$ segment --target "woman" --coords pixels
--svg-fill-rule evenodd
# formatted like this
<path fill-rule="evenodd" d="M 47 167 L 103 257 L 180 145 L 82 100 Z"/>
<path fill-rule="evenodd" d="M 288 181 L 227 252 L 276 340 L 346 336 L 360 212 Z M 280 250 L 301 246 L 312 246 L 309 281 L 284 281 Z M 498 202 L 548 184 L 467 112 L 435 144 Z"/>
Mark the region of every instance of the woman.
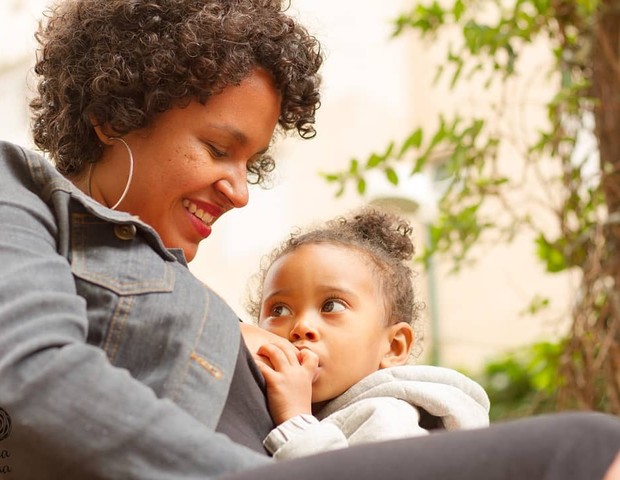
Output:
<path fill-rule="evenodd" d="M 118 479 L 211 478 L 227 475 L 239 478 L 405 478 L 431 471 L 446 478 L 464 478 L 463 474 L 512 472 L 520 478 L 559 478 L 568 471 L 573 479 L 601 477 L 620 444 L 618 420 L 599 415 L 560 416 L 492 428 L 465 436 L 436 434 L 418 441 L 379 444 L 276 464 L 261 451 L 260 440 L 273 427 L 265 403 L 262 380 L 240 336 L 238 320 L 228 306 L 190 274 L 187 265 L 219 216 L 249 201 L 245 181 L 259 182 L 274 165 L 267 152 L 274 130 L 296 130 L 303 137 L 311 137 L 318 98 L 320 51 L 317 42 L 283 10 L 279 0 L 65 0 L 52 10 L 37 37 L 42 45 L 35 71 L 40 75 L 39 96 L 32 103 L 34 141 L 55 163 L 10 144 L 0 144 L 0 406 L 11 421 L 1 445 L 7 478 Z M 249 331 L 249 345 L 265 343 L 264 332 Z M 582 477 L 571 475 L 585 465 Z M 576 461 L 578 450 L 586 462 Z"/>
<path fill-rule="evenodd" d="M 38 34 L 42 47 L 35 70 L 40 76 L 39 95 L 33 102 L 35 143 L 52 157 L 56 169 L 37 156 L 7 144 L 2 146 L 0 173 L 0 257 L 4 266 L 0 282 L 0 405 L 12 418 L 9 464 L 16 478 L 144 478 L 213 476 L 269 461 L 258 439 L 259 454 L 212 433 L 217 428 L 252 448 L 253 428 L 265 433 L 272 427 L 269 415 L 251 402 L 259 422 L 249 423 L 235 414 L 246 407 L 235 399 L 224 409 L 236 365 L 238 383 L 253 378 L 240 339 L 238 319 L 225 304 L 191 275 L 186 266 L 221 214 L 248 203 L 247 178 L 258 183 L 274 166 L 267 152 L 276 127 L 312 137 L 315 110 L 319 101 L 317 72 L 322 60 L 317 41 L 282 11 L 280 1 L 163 1 L 90 0 L 59 2 Z M 240 392 L 239 398 L 263 398 L 257 382 Z"/>

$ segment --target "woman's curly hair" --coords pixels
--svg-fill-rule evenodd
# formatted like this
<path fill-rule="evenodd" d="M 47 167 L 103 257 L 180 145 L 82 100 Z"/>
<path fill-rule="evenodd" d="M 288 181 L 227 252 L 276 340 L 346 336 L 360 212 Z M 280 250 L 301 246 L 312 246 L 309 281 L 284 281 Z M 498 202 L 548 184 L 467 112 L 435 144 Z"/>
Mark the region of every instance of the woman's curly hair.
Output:
<path fill-rule="evenodd" d="M 412 282 L 413 272 L 410 266 L 415 250 L 411 237 L 412 229 L 409 223 L 399 216 L 373 207 L 363 207 L 346 216 L 341 216 L 328 221 L 324 225 L 301 232 L 291 234 L 290 238 L 262 259 L 260 271 L 251 279 L 257 287 L 249 295 L 247 303 L 248 313 L 255 319 L 259 318 L 262 299 L 262 287 L 268 271 L 272 264 L 278 259 L 304 245 L 313 244 L 329 244 L 338 245 L 358 251 L 372 262 L 385 304 L 387 321 L 391 324 L 406 322 L 415 327 L 419 319 L 419 313 L 424 305 L 416 301 Z"/>
<path fill-rule="evenodd" d="M 229 85 L 238 85 L 257 65 L 270 73 L 281 96 L 280 128 L 285 131 L 295 129 L 304 139 L 314 136 L 315 111 L 320 105 L 318 71 L 323 59 L 318 41 L 286 12 L 281 0 L 63 0 L 46 12 L 47 21 L 40 25 L 36 38 L 40 45 L 35 71 L 39 75 L 38 96 L 31 102 L 34 141 L 38 147 L 50 154 L 60 172 L 66 175 L 79 173 L 87 162 L 97 162 L 101 153 L 101 146 L 92 126 L 91 118 L 99 124 L 107 124 L 120 135 L 147 126 L 157 114 L 193 100 L 203 102 Z M 272 158 L 266 155 L 249 167 L 249 180 L 258 184 L 274 166 Z"/>

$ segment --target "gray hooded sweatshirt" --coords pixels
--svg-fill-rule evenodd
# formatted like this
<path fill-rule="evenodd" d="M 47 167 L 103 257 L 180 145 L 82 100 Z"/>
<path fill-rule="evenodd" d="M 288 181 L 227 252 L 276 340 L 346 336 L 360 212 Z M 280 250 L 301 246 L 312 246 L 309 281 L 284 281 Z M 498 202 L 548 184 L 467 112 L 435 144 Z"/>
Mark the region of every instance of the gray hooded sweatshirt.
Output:
<path fill-rule="evenodd" d="M 430 432 L 420 424 L 425 412 L 437 418 L 446 430 L 472 429 L 486 427 L 489 423 L 489 400 L 487 394 L 479 384 L 455 370 L 431 366 L 405 365 L 379 370 L 366 377 L 339 396 L 325 404 L 315 415 L 301 415 L 291 418 L 271 431 L 264 441 L 265 448 L 278 459 L 293 458 L 362 443 L 425 435 Z"/>

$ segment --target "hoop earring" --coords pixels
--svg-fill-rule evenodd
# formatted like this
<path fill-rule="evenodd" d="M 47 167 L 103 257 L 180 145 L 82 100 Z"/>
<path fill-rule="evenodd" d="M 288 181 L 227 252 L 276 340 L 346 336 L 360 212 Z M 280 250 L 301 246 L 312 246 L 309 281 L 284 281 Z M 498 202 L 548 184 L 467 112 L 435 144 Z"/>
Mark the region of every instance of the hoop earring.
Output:
<path fill-rule="evenodd" d="M 123 201 L 127 194 L 133 177 L 134 165 L 134 160 L 132 152 L 128 144 L 123 138 L 119 137 L 107 137 L 111 140 L 119 140 L 124 145 L 128 152 L 129 157 L 130 167 L 128 178 L 124 190 L 121 195 L 119 199 L 110 209 L 115 210 L 119 205 Z M 93 167 L 94 163 L 90 163 L 87 179 L 87 194 L 92 197 L 91 192 L 91 184 Z"/>

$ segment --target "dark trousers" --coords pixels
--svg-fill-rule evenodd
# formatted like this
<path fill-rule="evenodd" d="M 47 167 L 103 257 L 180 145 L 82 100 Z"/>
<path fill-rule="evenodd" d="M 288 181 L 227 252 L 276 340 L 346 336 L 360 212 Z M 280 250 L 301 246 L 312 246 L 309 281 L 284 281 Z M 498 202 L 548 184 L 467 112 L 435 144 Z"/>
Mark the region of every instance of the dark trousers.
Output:
<path fill-rule="evenodd" d="M 439 432 L 423 437 L 367 444 L 293 460 L 284 461 L 227 477 L 231 480 L 331 480 L 396 480 L 400 479 L 445 480 L 491 479 L 512 480 L 594 480 L 601 479 L 620 448 L 620 418 L 596 413 L 578 413 L 574 412 L 540 416 L 497 424 L 485 429 L 453 432 Z"/>

